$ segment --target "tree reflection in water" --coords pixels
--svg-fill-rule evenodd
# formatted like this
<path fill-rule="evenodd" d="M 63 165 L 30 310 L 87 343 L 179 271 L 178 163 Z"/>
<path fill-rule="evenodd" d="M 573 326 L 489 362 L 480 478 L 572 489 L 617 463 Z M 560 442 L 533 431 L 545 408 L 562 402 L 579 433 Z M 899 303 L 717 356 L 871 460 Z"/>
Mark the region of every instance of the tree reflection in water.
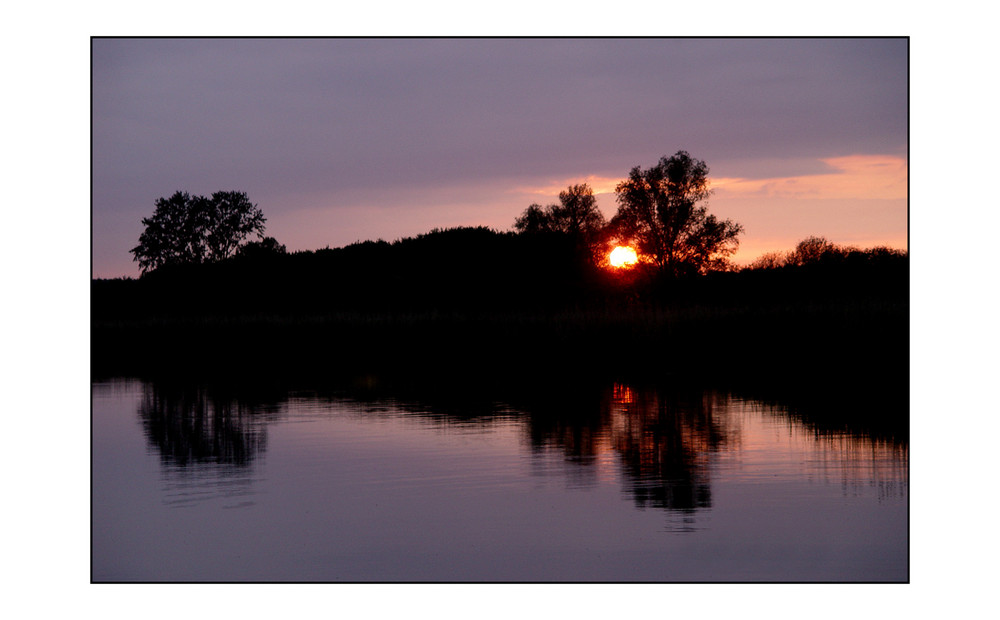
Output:
<path fill-rule="evenodd" d="M 559 414 L 552 410 L 531 412 L 530 433 L 533 445 L 539 448 L 561 448 L 568 459 L 585 468 L 599 461 L 602 454 L 614 454 L 620 462 L 628 493 L 639 507 L 653 507 L 682 512 L 691 512 L 711 506 L 711 489 L 708 465 L 710 455 L 724 445 L 733 431 L 724 427 L 714 414 L 717 396 L 702 391 L 682 392 L 671 391 L 639 390 L 616 382 L 609 392 L 605 391 L 597 409 L 584 416 Z"/>
<path fill-rule="evenodd" d="M 708 463 L 711 454 L 726 442 L 727 435 L 713 415 L 715 401 L 712 395 L 701 393 L 694 394 L 670 393 L 666 396 L 650 391 L 635 393 L 628 386 L 615 385 L 612 409 L 611 441 L 616 451 L 621 455 L 624 472 L 636 504 L 687 512 L 711 506 L 711 490 Z"/>
<path fill-rule="evenodd" d="M 547 385 L 530 389 L 490 392 L 456 390 L 454 383 L 438 391 L 426 384 L 415 390 L 391 385 L 380 388 L 370 381 L 361 386 L 349 383 L 309 394 L 310 402 L 325 402 L 343 414 L 370 420 L 403 416 L 433 427 L 489 428 L 497 424 L 520 424 L 534 455 L 561 453 L 566 466 L 562 473 L 573 486 L 593 486 L 603 464 L 615 463 L 625 492 L 639 508 L 659 508 L 677 514 L 688 524 L 696 513 L 712 507 L 712 463 L 721 452 L 740 453 L 744 430 L 756 426 L 752 420 L 766 418 L 784 420 L 788 435 L 809 439 L 824 469 L 822 476 L 839 476 L 846 493 L 863 485 L 877 485 L 880 496 L 906 492 L 907 452 L 905 443 L 880 440 L 845 429 L 821 432 L 779 406 L 734 398 L 719 392 L 674 386 L 642 388 L 624 383 L 600 384 Z M 241 477 L 266 449 L 266 426 L 302 399 L 279 387 L 265 396 L 151 382 L 145 386 L 138 412 L 148 442 L 158 451 L 163 465 L 174 471 L 168 476 L 173 484 L 199 474 L 203 468 L 224 469 L 230 479 Z"/>
<path fill-rule="evenodd" d="M 272 416 L 245 401 L 224 393 L 212 392 L 202 388 L 150 382 L 145 387 L 138 411 L 146 438 L 158 451 L 164 465 L 186 467 L 191 465 L 211 463 L 243 467 L 249 466 L 266 448 L 266 423 Z"/>

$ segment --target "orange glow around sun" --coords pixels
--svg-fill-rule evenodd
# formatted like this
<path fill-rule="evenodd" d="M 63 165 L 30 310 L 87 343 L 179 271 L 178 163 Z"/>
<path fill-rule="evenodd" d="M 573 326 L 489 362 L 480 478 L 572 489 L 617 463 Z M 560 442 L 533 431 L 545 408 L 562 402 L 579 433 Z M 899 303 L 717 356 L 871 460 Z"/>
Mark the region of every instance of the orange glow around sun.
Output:
<path fill-rule="evenodd" d="M 613 267 L 620 268 L 634 265 L 638 262 L 638 258 L 634 249 L 627 246 L 616 246 L 611 252 L 609 256 L 609 262 Z"/>

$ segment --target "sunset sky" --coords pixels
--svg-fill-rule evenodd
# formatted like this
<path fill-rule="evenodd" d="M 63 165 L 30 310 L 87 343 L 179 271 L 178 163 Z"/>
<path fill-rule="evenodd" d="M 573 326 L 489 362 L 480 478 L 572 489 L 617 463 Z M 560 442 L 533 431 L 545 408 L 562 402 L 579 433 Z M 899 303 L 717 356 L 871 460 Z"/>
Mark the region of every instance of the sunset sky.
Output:
<path fill-rule="evenodd" d="M 849 245 L 907 247 L 908 41 L 902 38 L 573 39 L 97 39 L 92 40 L 93 98 L 93 277 L 138 276 L 130 253 L 156 200 L 179 190 L 206 195 L 218 190 L 245 190 L 267 217 L 267 232 L 293 251 L 335 247 L 366 239 L 393 240 L 443 227 L 482 225 L 505 231 L 530 203 L 550 204 L 569 183 L 590 182 L 606 217 L 616 213 L 614 186 L 634 166 L 648 167 L 681 149 L 707 162 L 714 190 L 710 211 L 743 224 L 745 231 L 736 261 L 744 264 L 764 252 L 786 250 L 811 234 Z"/>

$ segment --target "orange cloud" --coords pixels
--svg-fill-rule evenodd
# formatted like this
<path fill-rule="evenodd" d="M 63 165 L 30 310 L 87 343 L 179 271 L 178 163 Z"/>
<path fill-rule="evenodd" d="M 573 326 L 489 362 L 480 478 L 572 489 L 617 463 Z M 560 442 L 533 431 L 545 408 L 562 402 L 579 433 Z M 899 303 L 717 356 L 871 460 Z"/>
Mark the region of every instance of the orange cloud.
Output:
<path fill-rule="evenodd" d="M 799 176 L 756 179 L 725 177 L 710 177 L 711 186 L 719 196 L 750 196 L 776 198 L 873 199 L 894 200 L 907 198 L 907 162 L 904 158 L 887 155 L 852 155 L 841 157 L 829 158 L 820 160 L 832 169 L 830 173 Z M 529 194 L 554 197 L 571 185 L 588 183 L 596 194 L 614 194 L 616 186 L 625 178 L 589 175 L 553 180 L 543 185 L 521 186 L 511 189 L 508 193 Z"/>
<path fill-rule="evenodd" d="M 566 190 L 568 186 L 586 183 L 590 186 L 595 194 L 613 194 L 617 185 L 624 179 L 620 178 L 605 177 L 594 175 L 590 175 L 582 177 L 573 177 L 558 181 L 554 180 L 544 185 L 534 186 L 523 186 L 512 189 L 510 193 L 533 194 L 544 196 L 557 196 L 562 191 Z"/>
<path fill-rule="evenodd" d="M 871 199 L 895 200 L 907 198 L 907 161 L 903 158 L 884 155 L 854 155 L 820 160 L 834 170 L 828 174 L 823 174 L 762 179 L 726 178 L 711 178 L 711 185 L 718 195 L 750 195 L 774 198 Z"/>

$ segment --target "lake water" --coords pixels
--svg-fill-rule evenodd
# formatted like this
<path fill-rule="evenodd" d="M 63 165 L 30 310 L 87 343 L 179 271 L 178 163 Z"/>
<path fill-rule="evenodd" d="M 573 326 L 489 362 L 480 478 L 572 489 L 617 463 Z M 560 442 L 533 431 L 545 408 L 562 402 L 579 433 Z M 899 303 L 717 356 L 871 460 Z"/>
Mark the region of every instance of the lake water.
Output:
<path fill-rule="evenodd" d="M 92 458 L 92 580 L 97 581 L 420 581 L 599 581 L 708 582 L 791 581 L 908 581 L 908 441 L 822 425 L 782 408 L 713 391 L 613 382 L 588 384 L 584 390 L 536 390 L 529 395 L 439 390 L 432 395 L 381 389 L 374 377 L 327 390 L 224 389 L 123 379 L 93 383 Z"/>

